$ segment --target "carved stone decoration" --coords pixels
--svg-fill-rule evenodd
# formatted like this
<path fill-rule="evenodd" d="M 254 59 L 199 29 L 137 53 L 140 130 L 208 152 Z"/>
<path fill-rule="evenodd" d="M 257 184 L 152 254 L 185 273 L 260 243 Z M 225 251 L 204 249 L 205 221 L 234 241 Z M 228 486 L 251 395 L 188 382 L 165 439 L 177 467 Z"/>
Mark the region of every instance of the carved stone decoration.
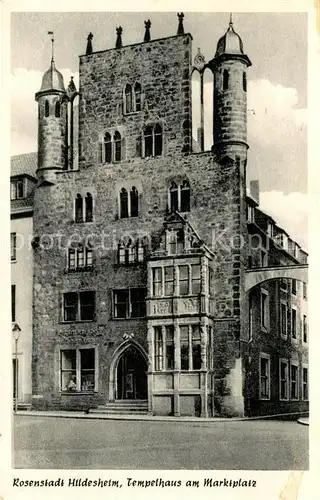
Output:
<path fill-rule="evenodd" d="M 200 72 L 202 71 L 205 65 L 206 61 L 205 62 L 205 58 L 201 53 L 200 48 L 198 48 L 198 52 L 195 57 L 194 60 L 194 67 Z"/>
<path fill-rule="evenodd" d="M 152 312 L 155 315 L 170 314 L 172 313 L 171 306 L 171 302 L 169 301 L 158 301 L 160 302 L 155 302 L 153 303 Z"/>
<path fill-rule="evenodd" d="M 123 338 L 126 342 L 126 340 L 130 340 L 134 338 L 134 333 L 129 333 L 131 334 L 125 333 L 123 334 Z"/>
<path fill-rule="evenodd" d="M 189 299 L 180 299 L 180 308 L 179 306 L 180 312 L 196 312 L 197 310 L 197 303 L 196 299 L 192 298 L 187 298 Z"/>

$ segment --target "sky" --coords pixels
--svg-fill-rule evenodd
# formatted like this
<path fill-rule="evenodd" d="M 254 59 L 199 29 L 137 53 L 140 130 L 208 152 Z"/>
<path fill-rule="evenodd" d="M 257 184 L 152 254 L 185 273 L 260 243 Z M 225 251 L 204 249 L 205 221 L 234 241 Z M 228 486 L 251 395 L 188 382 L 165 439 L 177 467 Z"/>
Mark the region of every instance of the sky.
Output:
<path fill-rule="evenodd" d="M 308 204 L 307 193 L 307 15 L 303 13 L 233 13 L 234 30 L 242 37 L 245 52 L 253 64 L 248 70 L 248 141 L 249 145 L 247 175 L 248 180 L 260 179 L 260 206 L 268 213 L 306 249 Z M 144 35 L 144 20 L 151 19 L 151 39 L 175 35 L 178 25 L 177 12 L 136 12 L 56 13 L 26 12 L 12 13 L 11 24 L 11 155 L 20 154 L 37 150 L 37 106 L 33 96 L 40 88 L 43 73 L 49 67 L 51 55 L 51 43 L 47 31 L 55 31 L 55 59 L 57 68 L 63 73 L 66 86 L 73 74 L 78 85 L 78 56 L 85 53 L 88 32 L 93 32 L 93 51 L 114 48 L 116 37 L 116 27 L 121 25 L 123 29 L 123 45 L 141 42 Z M 184 22 L 185 31 L 193 35 L 193 56 L 199 46 L 207 61 L 214 57 L 217 43 L 228 27 L 229 13 L 196 13 L 186 12 Z M 212 91 L 209 79 L 205 79 L 205 121 L 210 124 L 212 120 Z M 212 131 L 209 126 L 206 130 L 206 146 L 210 146 Z"/>

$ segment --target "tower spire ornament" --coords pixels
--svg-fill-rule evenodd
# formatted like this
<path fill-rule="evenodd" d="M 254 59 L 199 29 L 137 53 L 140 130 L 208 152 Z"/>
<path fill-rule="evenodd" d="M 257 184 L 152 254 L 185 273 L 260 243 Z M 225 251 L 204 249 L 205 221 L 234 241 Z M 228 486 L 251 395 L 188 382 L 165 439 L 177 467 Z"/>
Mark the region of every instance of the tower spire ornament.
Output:
<path fill-rule="evenodd" d="M 233 25 L 232 14 L 230 11 L 230 15 L 229 26 L 232 26 Z"/>
<path fill-rule="evenodd" d="M 117 37 L 116 42 L 116 48 L 121 48 L 122 46 L 122 34 L 123 30 L 121 26 L 120 26 L 116 28 Z"/>
<path fill-rule="evenodd" d="M 93 51 L 92 42 L 93 36 L 94 35 L 90 32 L 87 38 L 87 40 L 86 55 L 87 55 L 91 54 Z"/>
<path fill-rule="evenodd" d="M 48 35 L 52 36 L 51 37 L 52 51 L 52 55 L 51 62 L 54 62 L 54 32 L 52 31 L 48 31 Z"/>
<path fill-rule="evenodd" d="M 184 14 L 182 11 L 181 13 L 177 13 L 177 16 L 179 20 L 179 22 L 178 26 L 177 35 L 183 35 L 184 33 L 184 28 L 183 24 Z"/>
<path fill-rule="evenodd" d="M 145 29 L 144 42 L 149 42 L 151 40 L 151 36 L 150 32 L 151 22 L 149 18 L 148 20 L 144 22 L 145 26 Z"/>

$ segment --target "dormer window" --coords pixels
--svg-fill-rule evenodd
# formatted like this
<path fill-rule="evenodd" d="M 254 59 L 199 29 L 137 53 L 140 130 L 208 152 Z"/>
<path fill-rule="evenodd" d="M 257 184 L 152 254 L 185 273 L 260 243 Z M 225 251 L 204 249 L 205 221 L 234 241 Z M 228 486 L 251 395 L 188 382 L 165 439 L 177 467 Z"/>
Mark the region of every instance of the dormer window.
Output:
<path fill-rule="evenodd" d="M 180 228 L 176 230 L 168 230 L 167 233 L 167 249 L 169 254 L 172 255 L 179 254 L 183 252 L 184 251 L 185 243 L 185 237 L 183 228 Z"/>
<path fill-rule="evenodd" d="M 15 180 L 11 181 L 11 200 L 23 199 L 25 197 L 24 180 L 22 179 L 18 179 L 20 180 Z"/>

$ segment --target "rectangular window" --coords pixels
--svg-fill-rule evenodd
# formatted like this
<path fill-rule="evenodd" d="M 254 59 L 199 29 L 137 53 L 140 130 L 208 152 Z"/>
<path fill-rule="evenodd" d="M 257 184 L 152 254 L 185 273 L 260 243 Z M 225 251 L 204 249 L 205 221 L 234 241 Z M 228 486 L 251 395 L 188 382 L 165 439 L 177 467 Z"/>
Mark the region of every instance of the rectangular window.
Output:
<path fill-rule="evenodd" d="M 303 331 L 303 342 L 306 343 L 308 342 L 308 338 L 307 323 L 307 316 L 305 315 L 303 315 L 303 323 L 302 327 Z"/>
<path fill-rule="evenodd" d="M 95 354 L 95 348 L 86 348 L 84 349 L 64 349 L 60 351 L 60 375 L 61 391 L 74 392 L 93 392 L 95 389 L 95 373 L 96 369 Z"/>
<path fill-rule="evenodd" d="M 189 267 L 187 266 L 179 266 L 179 294 L 182 295 L 188 295 L 189 293 Z"/>
<path fill-rule="evenodd" d="M 83 270 L 86 268 L 92 267 L 93 260 L 92 249 L 89 247 L 85 247 L 81 246 L 77 249 L 71 248 L 68 249 L 68 269 L 73 271 L 78 270 Z"/>
<path fill-rule="evenodd" d="M 260 266 L 263 267 L 267 267 L 268 265 L 268 259 L 267 252 L 265 250 L 261 250 L 260 253 Z"/>
<path fill-rule="evenodd" d="M 81 292 L 70 292 L 64 294 L 64 321 L 68 322 L 77 321 L 93 321 L 95 316 L 95 292 L 91 291 L 85 291 Z"/>
<path fill-rule="evenodd" d="M 11 310 L 12 322 L 15 322 L 16 320 L 16 285 L 11 285 Z"/>
<path fill-rule="evenodd" d="M 267 291 L 263 290 L 261 290 L 261 327 L 267 330 L 269 329 L 269 316 L 270 312 L 269 309 L 269 296 Z"/>
<path fill-rule="evenodd" d="M 260 399 L 270 399 L 270 357 L 267 355 L 261 355 L 260 358 Z"/>
<path fill-rule="evenodd" d="M 280 289 L 284 291 L 287 291 L 288 289 L 288 283 L 286 278 L 281 278 L 280 281 Z"/>
<path fill-rule="evenodd" d="M 146 288 L 131 288 L 133 289 L 113 290 L 114 312 L 114 318 L 123 319 L 145 317 L 146 313 Z"/>
<path fill-rule="evenodd" d="M 303 367 L 302 370 L 302 390 L 303 400 L 307 400 L 309 399 L 308 390 L 308 369 L 307 367 Z"/>
<path fill-rule="evenodd" d="M 159 326 L 154 327 L 155 345 L 154 343 L 155 351 L 155 371 L 159 371 L 163 370 L 163 350 L 164 346 L 163 341 L 162 328 L 163 327 Z"/>
<path fill-rule="evenodd" d="M 291 290 L 292 294 L 296 295 L 297 293 L 297 281 L 294 279 L 292 279 L 292 280 L 291 284 L 292 282 Z"/>
<path fill-rule="evenodd" d="M 281 303 L 280 307 L 281 323 L 281 335 L 282 337 L 287 338 L 287 307 L 286 303 L 282 302 Z"/>
<path fill-rule="evenodd" d="M 153 296 L 157 297 L 162 296 L 163 292 L 162 291 L 162 268 L 158 267 L 157 268 L 153 268 Z"/>
<path fill-rule="evenodd" d="M 296 340 L 297 338 L 297 313 L 296 309 L 292 309 L 291 314 L 291 335 L 292 339 Z"/>
<path fill-rule="evenodd" d="M 174 269 L 172 266 L 168 266 L 164 268 L 164 283 L 165 287 L 164 292 L 165 296 L 173 295 L 174 283 Z"/>
<path fill-rule="evenodd" d="M 191 276 L 191 293 L 194 294 L 199 294 L 201 290 L 201 280 L 200 265 L 192 265 L 191 268 L 192 275 Z"/>
<path fill-rule="evenodd" d="M 180 343 L 181 363 L 181 370 L 189 370 L 189 326 L 187 325 L 185 326 L 180 326 Z"/>
<path fill-rule="evenodd" d="M 255 220 L 255 210 L 253 206 L 247 205 L 247 221 L 251 223 L 253 223 Z"/>
<path fill-rule="evenodd" d="M 146 289 L 142 288 L 138 288 L 134 289 L 130 289 L 129 291 L 130 303 L 130 317 L 134 318 L 145 317 L 146 313 Z"/>
<path fill-rule="evenodd" d="M 192 365 L 191 369 L 196 370 L 200 369 L 201 367 L 201 346 L 200 333 L 200 329 L 199 325 L 192 325 Z"/>
<path fill-rule="evenodd" d="M 298 391 L 298 365 L 292 363 L 291 365 L 290 376 L 290 395 L 291 399 L 297 399 L 299 398 Z"/>
<path fill-rule="evenodd" d="M 307 285 L 304 281 L 303 283 L 303 298 L 306 299 L 307 299 Z"/>
<path fill-rule="evenodd" d="M 15 261 L 16 259 L 16 233 L 14 232 L 15 233 L 11 233 L 11 261 Z"/>
<path fill-rule="evenodd" d="M 15 200 L 24 198 L 24 182 L 22 179 L 20 180 L 11 181 L 11 200 Z"/>
<path fill-rule="evenodd" d="M 166 363 L 166 370 L 173 370 L 174 368 L 174 330 L 173 326 L 166 326 L 165 328 L 166 342 L 166 351 L 165 355 Z"/>
<path fill-rule="evenodd" d="M 279 382 L 280 386 L 279 388 L 280 396 L 280 400 L 288 400 L 289 392 L 288 393 L 289 383 L 289 368 L 288 361 L 283 359 L 280 359 L 279 364 Z"/>

